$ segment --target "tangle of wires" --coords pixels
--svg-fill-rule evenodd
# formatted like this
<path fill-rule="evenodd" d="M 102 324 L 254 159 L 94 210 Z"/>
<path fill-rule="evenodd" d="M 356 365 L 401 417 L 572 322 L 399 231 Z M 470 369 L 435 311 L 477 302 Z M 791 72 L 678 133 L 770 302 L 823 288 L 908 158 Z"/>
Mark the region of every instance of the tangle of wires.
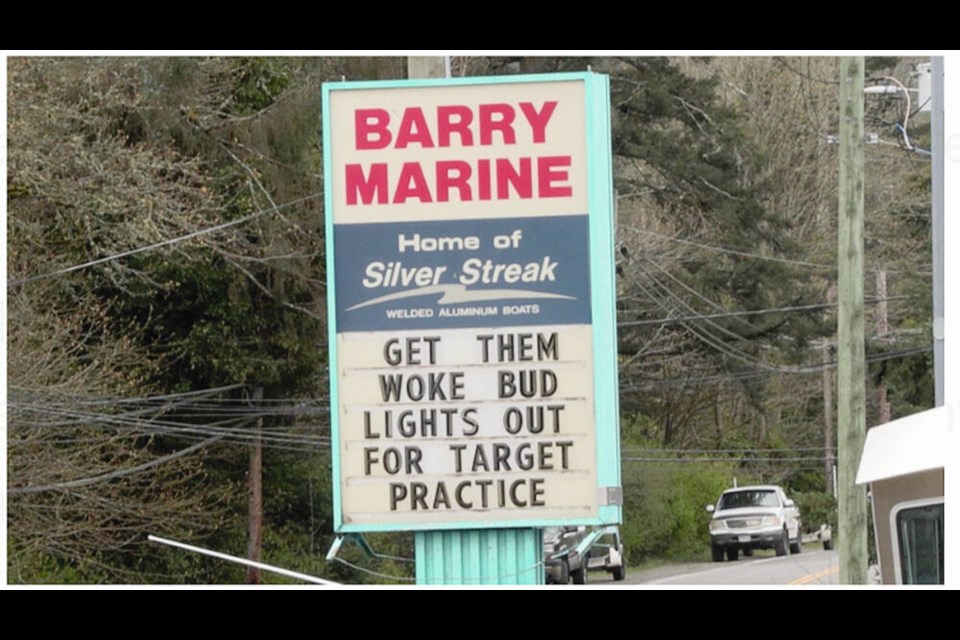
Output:
<path fill-rule="evenodd" d="M 928 105 L 930 98 L 926 97 L 921 101 L 916 89 L 911 86 L 916 84 L 913 80 L 912 66 L 899 65 L 888 73 L 879 73 L 867 78 L 867 98 L 864 105 L 864 123 L 868 130 L 872 128 L 879 130 L 881 136 L 892 135 L 896 140 L 896 144 L 906 151 L 926 156 L 930 156 L 930 151 L 915 144 L 916 140 L 929 131 L 928 122 L 921 124 L 916 118 Z M 884 142 L 881 138 L 876 142 Z"/>
<path fill-rule="evenodd" d="M 41 390 L 10 387 L 8 402 L 8 446 L 12 449 L 26 442 L 24 434 L 38 430 L 68 434 L 77 427 L 93 427 L 133 435 L 168 435 L 194 441 L 216 438 L 216 442 L 248 444 L 259 438 L 265 448 L 302 451 L 327 450 L 330 444 L 329 410 L 326 398 L 255 399 L 227 393 L 237 390 L 241 385 L 196 392 L 140 397 L 70 395 L 47 389 Z"/>

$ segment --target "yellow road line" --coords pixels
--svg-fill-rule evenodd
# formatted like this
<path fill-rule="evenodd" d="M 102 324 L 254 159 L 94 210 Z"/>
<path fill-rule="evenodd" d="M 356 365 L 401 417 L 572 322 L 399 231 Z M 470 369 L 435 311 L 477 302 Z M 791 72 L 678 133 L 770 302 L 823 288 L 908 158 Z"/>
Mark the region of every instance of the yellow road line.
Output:
<path fill-rule="evenodd" d="M 823 577 L 838 573 L 839 569 L 839 565 L 835 565 L 807 575 L 806 575 L 792 581 L 787 584 L 794 585 L 798 585 L 807 584 Z"/>

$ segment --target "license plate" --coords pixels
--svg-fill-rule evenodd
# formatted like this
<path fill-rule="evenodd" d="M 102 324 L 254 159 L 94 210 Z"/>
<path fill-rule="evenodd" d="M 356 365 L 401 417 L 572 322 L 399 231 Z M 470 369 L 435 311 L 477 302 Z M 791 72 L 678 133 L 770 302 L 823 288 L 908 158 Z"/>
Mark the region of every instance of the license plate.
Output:
<path fill-rule="evenodd" d="M 752 536 L 748 535 L 741 535 L 738 537 L 738 541 L 742 543 L 750 542 Z"/>

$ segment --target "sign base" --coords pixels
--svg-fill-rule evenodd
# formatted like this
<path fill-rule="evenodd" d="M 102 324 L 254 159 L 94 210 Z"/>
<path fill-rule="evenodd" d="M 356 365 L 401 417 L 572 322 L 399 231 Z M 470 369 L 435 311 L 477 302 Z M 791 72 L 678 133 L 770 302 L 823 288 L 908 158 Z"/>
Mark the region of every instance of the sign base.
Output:
<path fill-rule="evenodd" d="M 419 531 L 415 533 L 416 581 L 418 585 L 542 585 L 544 581 L 542 534 L 540 529 L 511 528 L 505 529 Z"/>

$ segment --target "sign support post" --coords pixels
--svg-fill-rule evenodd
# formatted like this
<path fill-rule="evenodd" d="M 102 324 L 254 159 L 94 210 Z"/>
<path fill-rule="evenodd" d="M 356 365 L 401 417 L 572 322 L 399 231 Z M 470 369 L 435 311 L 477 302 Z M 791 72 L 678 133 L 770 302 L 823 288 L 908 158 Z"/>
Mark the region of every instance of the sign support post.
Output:
<path fill-rule="evenodd" d="M 541 584 L 544 574 L 541 529 L 547 526 L 617 525 L 621 521 L 612 200 L 608 78 L 592 73 L 327 84 L 323 96 L 335 528 L 339 533 L 414 530 L 419 584 Z"/>
<path fill-rule="evenodd" d="M 523 528 L 482 529 L 416 532 L 415 537 L 417 585 L 535 585 L 543 583 L 542 548 L 541 529 Z"/>
<path fill-rule="evenodd" d="M 533 585 L 542 582 L 542 534 L 540 529 L 513 529 L 433 531 L 415 531 L 416 584 L 500 584 Z M 445 60 L 441 57 L 409 57 L 408 62 L 408 77 L 412 79 L 438 77 L 444 77 Z"/>

